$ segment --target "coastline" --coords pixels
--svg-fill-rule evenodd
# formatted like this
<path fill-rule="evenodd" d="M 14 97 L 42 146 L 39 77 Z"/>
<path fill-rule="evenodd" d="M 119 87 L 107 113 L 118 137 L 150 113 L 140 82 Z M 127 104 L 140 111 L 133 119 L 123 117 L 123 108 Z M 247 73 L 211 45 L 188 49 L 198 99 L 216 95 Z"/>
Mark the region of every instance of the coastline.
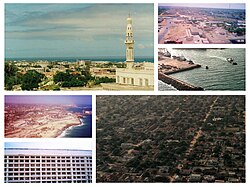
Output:
<path fill-rule="evenodd" d="M 87 124 L 83 123 L 78 124 L 76 125 L 77 124 L 73 124 L 69 126 L 68 126 L 61 130 L 60 134 L 59 132 L 58 135 L 54 138 L 64 138 L 66 131 L 67 131 L 75 127 L 85 126 Z"/>
<path fill-rule="evenodd" d="M 188 62 L 185 60 L 179 60 L 163 56 L 160 56 L 161 60 L 158 61 L 158 80 L 160 80 L 165 83 L 172 86 L 173 87 L 178 90 L 204 90 L 203 88 L 199 87 L 197 87 L 186 82 L 175 78 L 169 75 L 176 73 L 187 71 L 198 68 L 202 67 L 201 66 L 200 64 L 196 64 L 192 62 Z"/>
<path fill-rule="evenodd" d="M 201 87 L 197 87 L 195 86 L 180 80 L 165 74 L 158 72 L 158 79 L 167 84 L 170 85 L 178 90 L 182 91 L 183 90 L 201 91 L 205 90 Z"/>
<path fill-rule="evenodd" d="M 54 138 L 58 136 L 66 129 L 72 126 L 76 126 L 80 124 L 80 122 L 77 116 L 78 115 L 73 115 L 71 114 L 59 119 L 47 119 L 45 116 L 43 119 L 39 119 L 35 120 L 36 121 L 31 124 L 24 124 L 25 120 L 26 119 L 22 120 L 16 121 L 12 124 L 12 131 L 8 130 L 9 131 L 5 131 L 5 138 Z"/>
<path fill-rule="evenodd" d="M 69 129 L 76 126 L 80 126 L 82 124 L 67 124 L 67 125 L 62 128 L 63 129 L 58 130 L 53 138 L 62 138 L 64 137 L 59 137 L 62 136 L 63 133 Z"/>

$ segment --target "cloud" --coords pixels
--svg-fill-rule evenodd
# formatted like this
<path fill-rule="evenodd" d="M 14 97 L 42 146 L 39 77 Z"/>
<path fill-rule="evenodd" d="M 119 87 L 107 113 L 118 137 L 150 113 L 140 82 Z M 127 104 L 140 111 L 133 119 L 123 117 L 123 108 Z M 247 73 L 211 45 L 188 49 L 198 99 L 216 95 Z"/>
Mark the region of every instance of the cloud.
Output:
<path fill-rule="evenodd" d="M 30 38 L 31 35 L 45 37 L 46 34 L 49 37 L 57 38 L 56 35 L 64 37 L 66 36 L 70 37 L 70 31 L 72 38 L 79 37 L 78 33 L 81 32 L 81 35 L 84 39 L 84 36 L 91 37 L 95 35 L 101 35 L 105 36 L 107 33 L 112 34 L 121 33 L 125 33 L 126 19 L 128 13 L 128 9 L 131 9 L 136 16 L 134 19 L 134 28 L 139 36 L 148 33 L 152 33 L 153 27 L 153 13 L 147 13 L 141 10 L 142 5 L 116 5 L 112 4 L 110 5 L 95 5 L 82 8 L 74 8 L 67 11 L 58 11 L 46 13 L 47 12 L 29 11 L 25 11 L 21 16 L 16 19 L 16 16 L 13 21 L 9 21 L 6 25 L 6 34 L 11 33 L 11 37 L 19 37 L 25 37 L 25 32 L 28 35 L 26 39 Z M 148 5 L 144 7 L 144 10 L 147 10 L 149 6 Z"/>
<path fill-rule="evenodd" d="M 144 44 L 140 43 L 136 46 L 138 46 L 138 48 L 143 49 L 148 48 L 152 48 L 153 46 L 153 44 L 151 43 Z"/>
<path fill-rule="evenodd" d="M 153 30 L 154 26 L 153 21 L 153 4 L 26 4 L 24 7 L 23 4 L 7 4 L 5 7 L 5 31 L 6 45 L 8 46 L 12 45 L 19 46 L 10 42 L 21 42 L 30 40 L 30 43 L 35 43 L 32 41 L 45 41 L 41 46 L 35 46 L 43 48 L 46 47 L 46 41 L 48 46 L 53 41 L 62 43 L 65 42 L 65 45 L 75 46 L 80 43 L 83 45 L 90 45 L 100 47 L 100 48 L 110 44 L 122 45 L 125 38 L 126 24 L 126 18 L 130 12 L 133 20 L 133 26 L 135 41 L 140 42 L 139 49 L 143 45 L 147 46 L 147 43 L 153 43 Z M 113 53 L 119 49 L 115 46 L 113 46 Z M 76 44 L 70 43 L 77 41 Z M 78 46 L 79 49 L 82 46 Z"/>

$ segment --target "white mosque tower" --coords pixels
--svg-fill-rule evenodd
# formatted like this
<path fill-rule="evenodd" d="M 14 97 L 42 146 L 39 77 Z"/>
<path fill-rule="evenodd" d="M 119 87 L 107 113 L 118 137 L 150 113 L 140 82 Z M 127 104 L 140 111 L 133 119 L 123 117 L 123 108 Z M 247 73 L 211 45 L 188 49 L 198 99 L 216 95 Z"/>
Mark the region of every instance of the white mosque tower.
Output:
<path fill-rule="evenodd" d="M 128 69 L 133 68 L 134 62 L 134 43 L 133 36 L 132 23 L 132 19 L 129 13 L 129 18 L 128 16 L 127 21 L 126 38 L 125 42 L 126 48 L 126 63 Z"/>
<path fill-rule="evenodd" d="M 104 90 L 154 90 L 154 63 L 148 62 L 134 62 L 134 43 L 132 25 L 132 19 L 129 14 L 128 18 L 127 19 L 126 38 L 125 42 L 126 48 L 126 68 L 116 68 L 116 83 L 101 83 L 101 87 L 102 86 Z"/>

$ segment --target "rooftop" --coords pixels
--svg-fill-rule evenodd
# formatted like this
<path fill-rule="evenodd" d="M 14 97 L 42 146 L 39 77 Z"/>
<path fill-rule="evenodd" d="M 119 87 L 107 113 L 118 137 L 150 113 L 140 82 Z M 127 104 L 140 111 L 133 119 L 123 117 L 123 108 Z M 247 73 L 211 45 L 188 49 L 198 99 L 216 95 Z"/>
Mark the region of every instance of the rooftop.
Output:
<path fill-rule="evenodd" d="M 43 155 L 47 155 L 68 156 L 72 156 L 70 155 L 79 156 L 92 156 L 92 152 L 91 150 L 87 150 L 69 149 L 50 149 L 32 148 L 5 148 L 5 155 L 36 155 L 38 156 Z"/>

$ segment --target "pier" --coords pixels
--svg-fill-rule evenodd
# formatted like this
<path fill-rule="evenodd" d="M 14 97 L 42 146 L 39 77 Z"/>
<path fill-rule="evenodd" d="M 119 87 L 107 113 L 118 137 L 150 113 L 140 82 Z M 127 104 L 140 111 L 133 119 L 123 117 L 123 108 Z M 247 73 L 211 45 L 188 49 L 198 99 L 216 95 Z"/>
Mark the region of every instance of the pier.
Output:
<path fill-rule="evenodd" d="M 164 73 L 167 75 L 169 75 L 175 73 L 186 71 L 191 70 L 196 68 L 200 68 L 202 66 L 198 64 L 193 64 L 188 67 L 180 69 L 178 69 L 170 70 Z"/>
<path fill-rule="evenodd" d="M 178 90 L 191 90 L 202 91 L 205 90 L 201 87 L 197 87 L 182 81 L 175 78 L 169 75 L 164 74 L 160 72 L 158 72 L 158 79 L 162 81 L 167 84 L 172 85 L 174 87 Z"/>

